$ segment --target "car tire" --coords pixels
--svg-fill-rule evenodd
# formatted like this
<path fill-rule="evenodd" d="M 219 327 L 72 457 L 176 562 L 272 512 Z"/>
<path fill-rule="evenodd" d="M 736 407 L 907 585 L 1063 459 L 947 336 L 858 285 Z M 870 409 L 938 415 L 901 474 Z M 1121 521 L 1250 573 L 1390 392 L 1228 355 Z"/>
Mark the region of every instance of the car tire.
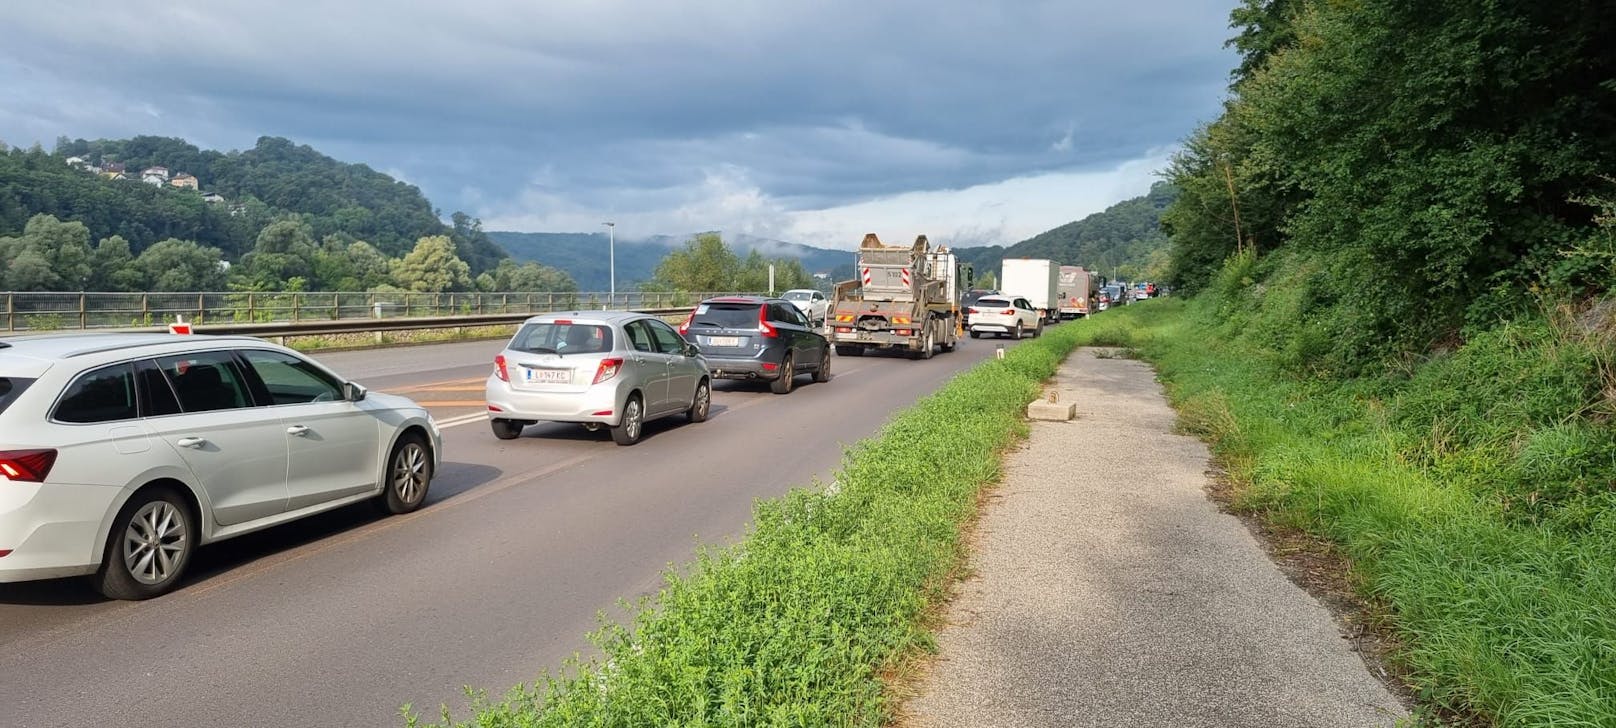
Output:
<path fill-rule="evenodd" d="M 177 585 L 196 548 L 198 540 L 197 528 L 188 503 L 179 493 L 168 487 L 152 487 L 139 492 L 120 510 L 109 533 L 101 565 L 94 577 L 98 591 L 109 599 L 144 600 L 166 593 Z"/>
<path fill-rule="evenodd" d="M 1015 324 L 1012 334 L 1012 339 L 1019 340 L 1023 338 L 1023 327 L 1019 319 Z"/>
<path fill-rule="evenodd" d="M 793 358 L 792 354 L 787 354 L 780 365 L 779 376 L 774 380 L 770 382 L 770 388 L 773 393 L 782 395 L 790 393 L 793 389 L 795 374 Z"/>
<path fill-rule="evenodd" d="M 613 440 L 620 446 L 629 446 L 639 442 L 643 434 L 644 416 L 642 400 L 638 394 L 631 394 L 625 403 L 622 417 L 618 425 L 609 428 Z"/>
<path fill-rule="evenodd" d="M 711 388 L 708 380 L 702 379 L 698 384 L 693 399 L 692 405 L 687 414 L 689 421 L 693 423 L 698 423 L 706 421 L 710 413 L 711 399 Z"/>
<path fill-rule="evenodd" d="M 831 377 L 831 357 L 829 348 L 827 346 L 821 359 L 818 369 L 814 372 L 813 381 L 817 383 L 824 383 L 830 381 Z"/>
<path fill-rule="evenodd" d="M 496 438 L 502 440 L 510 440 L 520 438 L 526 423 L 519 421 L 493 417 L 490 421 L 491 430 Z"/>
<path fill-rule="evenodd" d="M 1033 338 L 1037 338 L 1041 336 L 1044 327 L 1042 323 L 1039 323 L 1034 329 L 1032 334 Z"/>
<path fill-rule="evenodd" d="M 401 437 L 388 457 L 385 475 L 384 491 L 376 503 L 384 512 L 394 515 L 408 513 L 418 509 L 424 502 L 434 473 L 431 452 L 421 435 L 411 433 Z"/>
<path fill-rule="evenodd" d="M 862 356 L 864 352 L 863 347 L 859 346 L 839 344 L 835 346 L 836 354 L 840 356 L 848 356 L 855 357 Z"/>
<path fill-rule="evenodd" d="M 974 339 L 980 339 L 982 335 L 982 332 L 974 330 L 970 330 L 969 333 L 970 337 Z"/>

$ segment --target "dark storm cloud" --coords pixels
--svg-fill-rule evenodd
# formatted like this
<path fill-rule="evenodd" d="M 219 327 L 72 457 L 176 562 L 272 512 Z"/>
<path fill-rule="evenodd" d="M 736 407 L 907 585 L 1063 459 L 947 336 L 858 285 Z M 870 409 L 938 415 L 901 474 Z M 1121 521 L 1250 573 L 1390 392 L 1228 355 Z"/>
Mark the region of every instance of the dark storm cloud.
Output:
<path fill-rule="evenodd" d="M 725 1 L 549 3 L 483 0 L 448 3 L 175 2 L 136 0 L 117 4 L 81 2 L 32 3 L 6 10 L 8 43 L 0 47 L 0 83 L 16 101 L 0 111 L 0 138 L 15 144 L 71 136 L 175 135 L 221 149 L 250 146 L 261 133 L 286 136 L 338 157 L 399 173 L 422 187 L 439 207 L 498 213 L 526 197 L 600 211 L 657 199 L 659 191 L 710 184 L 715 168 L 793 209 L 822 207 L 915 190 L 955 189 L 1040 173 L 1120 164 L 1175 142 L 1215 111 L 1232 57 L 1222 49 L 1228 5 L 1217 2 L 1029 2 L 993 4 L 907 0 L 752 3 Z"/>

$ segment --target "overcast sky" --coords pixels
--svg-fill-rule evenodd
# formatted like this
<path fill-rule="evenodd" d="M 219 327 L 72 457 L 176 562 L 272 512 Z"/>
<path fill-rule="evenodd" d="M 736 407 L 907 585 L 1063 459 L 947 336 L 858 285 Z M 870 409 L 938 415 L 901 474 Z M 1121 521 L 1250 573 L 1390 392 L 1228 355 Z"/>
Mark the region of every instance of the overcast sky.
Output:
<path fill-rule="evenodd" d="M 975 2 L 948 0 L 639 0 L 458 0 L 454 2 L 167 0 L 6 0 L 0 6 L 0 141 L 50 146 L 57 137 L 179 136 L 208 149 L 248 149 L 261 134 L 283 136 L 345 161 L 362 162 L 416 184 L 443 213 L 466 210 L 494 230 L 596 232 L 609 219 L 623 238 L 719 229 L 829 247 L 853 247 L 866 230 L 900 241 L 920 233 L 958 245 L 1010 243 L 1144 192 L 1180 139 L 1217 114 L 1234 55 L 1223 47 L 1232 0 L 1095 0 Z"/>

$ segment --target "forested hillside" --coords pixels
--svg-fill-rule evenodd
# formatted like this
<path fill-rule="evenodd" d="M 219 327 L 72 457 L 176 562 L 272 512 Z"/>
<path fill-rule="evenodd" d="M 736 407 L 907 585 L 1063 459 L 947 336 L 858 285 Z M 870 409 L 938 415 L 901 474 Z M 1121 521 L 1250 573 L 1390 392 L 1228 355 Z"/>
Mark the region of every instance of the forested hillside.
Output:
<path fill-rule="evenodd" d="M 539 263 L 566 271 L 583 290 L 605 291 L 610 280 L 608 237 L 605 233 L 533 233 L 493 231 L 487 235 L 514 258 Z M 846 278 L 851 277 L 851 251 L 831 250 L 737 234 L 724 237 L 724 242 L 743 258 L 754 251 L 767 258 L 786 258 L 796 260 L 807 273 L 833 273 Z M 640 240 L 629 240 L 619 236 L 615 242 L 616 278 L 619 291 L 651 280 L 659 264 L 674 251 L 683 248 L 694 236 L 680 238 L 661 236 Z"/>
<path fill-rule="evenodd" d="M 518 281 L 566 290 L 573 284 L 557 271 L 512 265 L 474 219 L 457 212 L 446 226 L 417 188 L 359 164 L 346 164 L 284 139 L 264 136 L 252 150 L 225 153 L 201 149 L 176 138 L 138 137 L 126 140 L 59 140 L 56 151 L 0 149 L 0 247 L 10 254 L 0 261 L 0 287 L 12 290 L 67 290 L 111 286 L 119 290 L 233 286 L 246 288 L 326 290 L 358 285 L 448 286 L 451 291 Z M 86 275 L 71 262 L 80 242 L 97 250 L 106 246 L 105 261 L 138 260 L 157 247 L 156 260 L 184 254 L 193 264 L 171 266 L 166 275 Z M 466 270 L 441 259 L 436 283 L 411 274 L 391 275 L 393 263 L 403 261 L 427 240 L 447 240 L 448 254 Z M 215 269 L 205 275 L 182 275 L 183 271 L 209 270 L 203 259 L 215 260 Z"/>
<path fill-rule="evenodd" d="M 1525 3 L 1245 0 L 1233 16 L 1241 58 L 1225 114 L 1197 132 L 1172 164 L 1171 180 L 1183 192 L 1164 217 L 1173 237 L 1173 281 L 1186 290 L 1206 287 L 1229 255 L 1244 251 L 1256 257 L 1251 280 L 1284 278 L 1291 295 L 1276 339 L 1303 363 L 1332 371 L 1359 371 L 1377 361 L 1425 352 L 1539 307 L 1545 293 L 1576 298 L 1610 287 L 1616 250 L 1609 232 L 1596 229 L 1595 220 L 1616 193 L 1616 6 L 1595 0 Z"/>
<path fill-rule="evenodd" d="M 977 276 L 991 272 L 997 275 L 1002 259 L 1008 257 L 1047 258 L 1064 265 L 1080 265 L 1108 276 L 1129 280 L 1146 280 L 1165 277 L 1168 259 L 1168 240 L 1160 225 L 1161 213 L 1177 197 L 1177 190 L 1168 183 L 1156 183 L 1146 195 L 1120 202 L 1102 211 L 1044 232 L 1006 248 L 999 246 L 964 248 L 955 251 L 961 260 L 972 265 Z"/>

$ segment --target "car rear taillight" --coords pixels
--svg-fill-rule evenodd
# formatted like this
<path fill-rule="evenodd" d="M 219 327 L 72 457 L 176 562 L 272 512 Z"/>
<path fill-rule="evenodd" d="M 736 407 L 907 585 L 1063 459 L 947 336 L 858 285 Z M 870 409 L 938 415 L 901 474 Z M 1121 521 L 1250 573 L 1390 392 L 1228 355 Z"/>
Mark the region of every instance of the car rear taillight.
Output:
<path fill-rule="evenodd" d="M 976 314 L 980 312 L 974 307 L 967 307 L 967 314 Z"/>
<path fill-rule="evenodd" d="M 496 376 L 502 381 L 509 382 L 509 376 L 505 357 L 502 355 L 496 355 L 494 361 L 496 368 Z"/>
<path fill-rule="evenodd" d="M 682 323 L 678 327 L 678 332 L 682 335 L 688 334 L 695 313 L 693 309 L 692 311 Z"/>
<path fill-rule="evenodd" d="M 1015 311 L 1014 309 L 1006 309 L 1001 312 L 1004 315 L 1014 315 Z"/>
<path fill-rule="evenodd" d="M 57 451 L 53 449 L 31 449 L 27 450 L 0 451 L 0 478 L 11 481 L 42 483 L 52 468 L 57 457 Z"/>
<path fill-rule="evenodd" d="M 621 358 L 603 358 L 599 364 L 594 378 L 592 384 L 599 384 L 610 379 L 618 374 L 621 369 L 624 360 Z"/>
<path fill-rule="evenodd" d="M 767 306 L 759 306 L 759 320 L 761 335 L 768 338 L 777 338 L 779 335 L 777 329 L 770 324 L 767 320 Z"/>

